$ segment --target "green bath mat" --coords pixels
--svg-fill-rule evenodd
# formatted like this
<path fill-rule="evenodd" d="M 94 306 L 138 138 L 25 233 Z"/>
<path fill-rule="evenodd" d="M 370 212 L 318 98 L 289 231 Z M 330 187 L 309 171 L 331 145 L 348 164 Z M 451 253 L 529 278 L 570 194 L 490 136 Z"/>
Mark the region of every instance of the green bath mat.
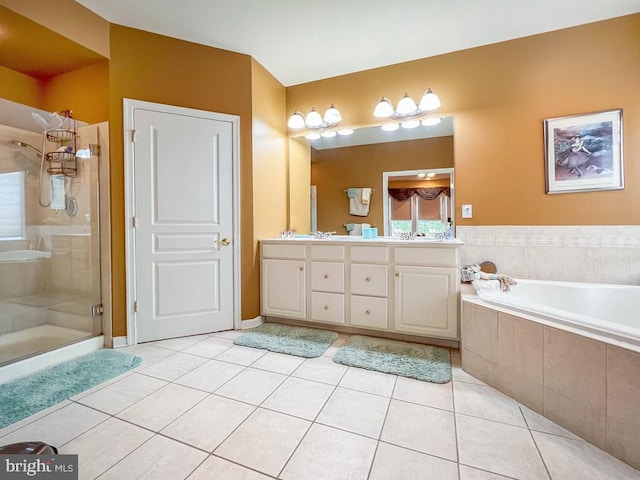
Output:
<path fill-rule="evenodd" d="M 62 401 L 140 365 L 143 359 L 128 354 L 108 349 L 104 349 L 79 357 L 7 383 L 0 385 L 0 428 L 4 427 L 19 420 Z"/>
<path fill-rule="evenodd" d="M 337 333 L 325 330 L 312 328 L 291 326 L 274 323 L 263 323 L 252 331 L 241 336 L 234 340 L 234 344 L 244 346 L 269 350 L 275 352 L 289 354 L 309 358 L 320 357 L 338 337 Z"/>
<path fill-rule="evenodd" d="M 450 355 L 448 349 L 432 346 L 372 337 L 355 335 L 350 338 L 346 344 L 339 349 L 333 357 L 333 361 L 340 364 L 393 374 L 435 383 L 446 383 L 451 381 L 451 372 Z"/>

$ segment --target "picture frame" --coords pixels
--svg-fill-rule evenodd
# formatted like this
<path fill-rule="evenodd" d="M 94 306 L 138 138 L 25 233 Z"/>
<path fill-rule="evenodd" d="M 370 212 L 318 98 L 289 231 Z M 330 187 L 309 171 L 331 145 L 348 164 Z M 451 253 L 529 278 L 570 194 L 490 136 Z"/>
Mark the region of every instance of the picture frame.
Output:
<path fill-rule="evenodd" d="M 544 121 L 545 166 L 546 194 L 602 191 L 624 189 L 623 144 L 622 109 L 611 110 L 546 119 Z"/>

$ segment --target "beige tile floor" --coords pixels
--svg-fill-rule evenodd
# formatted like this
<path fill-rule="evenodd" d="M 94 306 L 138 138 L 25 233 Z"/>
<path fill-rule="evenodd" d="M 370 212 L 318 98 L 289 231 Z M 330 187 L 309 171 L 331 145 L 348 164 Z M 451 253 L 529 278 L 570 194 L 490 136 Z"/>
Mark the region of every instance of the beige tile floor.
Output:
<path fill-rule="evenodd" d="M 454 381 L 443 386 L 334 364 L 330 358 L 347 339 L 343 334 L 322 358 L 306 359 L 232 345 L 238 331 L 167 340 L 123 349 L 144 359 L 139 368 L 80 395 L 0 430 L 0 444 L 38 439 L 59 446 L 61 453 L 80 454 L 80 479 L 251 480 L 274 478 L 289 480 L 404 480 L 498 480 L 502 479 L 605 480 L 640 479 L 640 473 L 460 370 L 459 352 L 452 351 Z"/>

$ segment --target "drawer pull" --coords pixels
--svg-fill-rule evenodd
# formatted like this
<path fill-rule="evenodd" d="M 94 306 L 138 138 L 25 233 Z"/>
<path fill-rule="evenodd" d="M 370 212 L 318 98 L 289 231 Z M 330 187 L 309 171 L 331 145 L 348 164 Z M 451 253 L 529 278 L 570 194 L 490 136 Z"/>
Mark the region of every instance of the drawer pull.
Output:
<path fill-rule="evenodd" d="M 371 311 L 370 313 L 370 310 L 366 310 L 365 313 L 366 315 L 370 315 Z"/>
<path fill-rule="evenodd" d="M 329 275 L 328 274 L 324 274 L 323 277 L 324 279 L 328 279 L 329 277 Z"/>
<path fill-rule="evenodd" d="M 304 271 L 304 267 L 299 267 L 299 271 Z"/>
<path fill-rule="evenodd" d="M 365 280 L 365 282 L 370 282 L 370 278 L 368 277 L 366 277 Z"/>
<path fill-rule="evenodd" d="M 324 310 L 328 310 L 329 308 L 328 304 L 327 306 L 326 304 L 324 307 Z"/>

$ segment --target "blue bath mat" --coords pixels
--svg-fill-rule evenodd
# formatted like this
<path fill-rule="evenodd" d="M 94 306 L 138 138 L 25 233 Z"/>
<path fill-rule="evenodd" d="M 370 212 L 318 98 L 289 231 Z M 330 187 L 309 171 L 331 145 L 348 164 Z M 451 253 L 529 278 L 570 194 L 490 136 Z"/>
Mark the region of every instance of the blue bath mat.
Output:
<path fill-rule="evenodd" d="M 451 381 L 451 367 L 449 349 L 414 343 L 364 336 L 353 335 L 336 353 L 332 359 L 336 363 L 402 376 L 435 383 L 446 383 Z"/>
<path fill-rule="evenodd" d="M 108 349 L 104 349 L 68 361 L 19 379 L 0 385 L 0 428 L 4 427 L 19 420 L 69 398 L 140 365 L 143 359 L 128 354 Z"/>
<path fill-rule="evenodd" d="M 252 332 L 247 333 L 235 339 L 233 344 L 256 348 L 308 358 L 320 357 L 338 337 L 337 333 L 321 329 L 291 326 L 274 323 L 265 323 L 255 328 Z"/>

